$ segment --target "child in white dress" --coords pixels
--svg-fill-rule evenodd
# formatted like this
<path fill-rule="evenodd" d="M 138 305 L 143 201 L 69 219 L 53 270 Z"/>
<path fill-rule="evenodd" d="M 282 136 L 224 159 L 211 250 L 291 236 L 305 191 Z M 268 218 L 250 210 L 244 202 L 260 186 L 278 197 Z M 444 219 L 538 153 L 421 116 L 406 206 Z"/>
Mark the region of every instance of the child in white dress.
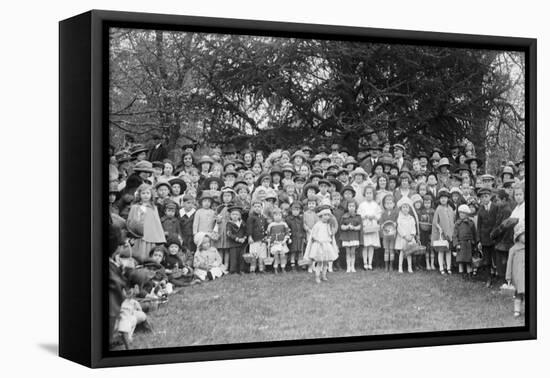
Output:
<path fill-rule="evenodd" d="M 380 247 L 380 242 L 379 231 L 380 227 L 378 222 L 382 214 L 382 210 L 378 203 L 375 200 L 375 187 L 370 185 L 365 187 L 364 195 L 365 201 L 361 203 L 358 208 L 357 213 L 361 216 L 363 224 L 363 262 L 365 270 L 372 270 L 372 264 L 374 253 L 374 249 Z"/>

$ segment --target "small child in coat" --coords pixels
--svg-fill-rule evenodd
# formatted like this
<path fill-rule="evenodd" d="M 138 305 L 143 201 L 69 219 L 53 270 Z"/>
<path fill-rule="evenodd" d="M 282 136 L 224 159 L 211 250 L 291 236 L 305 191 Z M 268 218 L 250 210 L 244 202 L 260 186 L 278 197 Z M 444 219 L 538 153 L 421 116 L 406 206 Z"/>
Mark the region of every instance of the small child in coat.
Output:
<path fill-rule="evenodd" d="M 431 241 L 433 246 L 434 241 L 440 240 L 440 238 L 450 243 L 454 232 L 455 213 L 449 205 L 450 194 L 448 190 L 444 188 L 439 189 L 438 197 L 439 205 L 435 211 L 433 219 Z M 452 254 L 450 248 L 443 248 L 437 247 L 441 249 L 438 252 L 438 262 L 440 271 L 442 275 L 451 274 L 451 264 Z"/>
<path fill-rule="evenodd" d="M 298 201 L 294 201 L 291 206 L 291 214 L 286 217 L 285 220 L 290 229 L 291 240 L 289 248 L 290 252 L 290 260 L 291 268 L 294 272 L 296 269 L 296 263 L 303 258 L 303 252 L 305 243 L 306 233 L 304 227 L 303 217 L 301 214 L 301 203 Z"/>
<path fill-rule="evenodd" d="M 186 194 L 181 197 L 181 201 L 182 205 L 179 211 L 180 227 L 182 239 L 182 248 L 189 250 L 194 252 L 197 249 L 193 241 L 193 226 L 195 214 L 196 210 L 194 206 L 194 200 L 191 196 Z"/>
<path fill-rule="evenodd" d="M 455 223 L 453 235 L 453 245 L 457 252 L 456 258 L 459 268 L 459 273 L 463 274 L 463 278 L 469 278 L 469 276 L 472 272 L 472 253 L 477 240 L 476 232 L 476 228 L 473 220 L 469 217 L 470 213 L 470 209 L 467 205 L 463 204 L 458 206 L 459 219 Z M 464 265 L 466 265 L 466 273 L 464 270 Z"/>
<path fill-rule="evenodd" d="M 273 267 L 275 275 L 279 273 L 278 267 L 280 266 L 282 274 L 286 272 L 285 271 L 287 260 L 287 254 L 289 251 L 287 244 L 290 238 L 290 229 L 282 217 L 282 211 L 278 208 L 274 208 L 272 213 L 273 217 L 273 221 L 268 225 L 266 233 L 269 243 L 269 250 L 274 259 Z"/>
<path fill-rule="evenodd" d="M 228 213 L 230 214 L 230 220 L 227 224 L 226 230 L 228 239 L 233 242 L 229 249 L 229 272 L 241 274 L 245 271 L 245 264 L 243 259 L 243 255 L 246 248 L 246 243 L 248 238 L 247 235 L 246 225 L 242 219 L 242 208 L 238 206 L 233 206 L 228 209 Z"/>
<path fill-rule="evenodd" d="M 420 244 L 426 248 L 425 259 L 426 257 L 426 270 L 435 270 L 435 255 L 433 250 L 431 247 L 431 238 L 433 218 L 435 212 L 432 206 L 432 196 L 426 193 L 423 198 L 423 206 L 418 213 L 419 222 Z"/>
<path fill-rule="evenodd" d="M 178 206 L 176 202 L 172 200 L 168 199 L 164 201 L 164 215 L 161 219 L 161 221 L 166 239 L 171 239 L 175 238 L 181 241 L 182 240 L 181 233 L 182 235 L 180 221 L 176 216 L 178 210 Z"/>
<path fill-rule="evenodd" d="M 515 244 L 510 248 L 507 262 L 506 277 L 508 285 L 513 284 L 515 288 L 514 309 L 514 316 L 518 318 L 521 314 L 521 306 L 524 301 L 525 291 L 525 226 L 523 222 L 519 222 L 514 228 L 514 238 Z"/>
<path fill-rule="evenodd" d="M 261 199 L 256 199 L 251 201 L 251 210 L 247 220 L 247 232 L 249 244 L 249 252 L 253 258 L 250 264 L 250 273 L 255 273 L 257 266 L 260 273 L 263 273 L 265 268 L 264 260 L 267 256 L 267 249 L 265 241 L 265 234 L 267 226 L 267 218 L 262 214 L 263 206 Z"/>
<path fill-rule="evenodd" d="M 347 212 L 342 216 L 340 230 L 341 230 L 340 235 L 342 243 L 342 247 L 346 249 L 346 261 L 347 267 L 346 272 L 349 273 L 355 272 L 355 250 L 360 244 L 362 224 L 361 216 L 357 214 L 357 202 L 353 199 L 346 202 L 347 206 Z"/>

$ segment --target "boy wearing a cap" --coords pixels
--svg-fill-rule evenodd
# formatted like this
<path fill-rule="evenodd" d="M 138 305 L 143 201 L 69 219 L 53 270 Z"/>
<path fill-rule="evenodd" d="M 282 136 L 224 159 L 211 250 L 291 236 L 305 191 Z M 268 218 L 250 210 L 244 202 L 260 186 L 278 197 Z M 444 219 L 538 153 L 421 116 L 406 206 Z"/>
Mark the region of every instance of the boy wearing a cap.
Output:
<path fill-rule="evenodd" d="M 469 205 L 461 204 L 458 208 L 458 214 L 459 218 L 455 223 L 453 235 L 453 245 L 457 252 L 456 258 L 459 268 L 459 273 L 462 274 L 464 279 L 468 279 L 472 271 L 472 252 L 477 240 L 476 229 L 473 220 L 469 217 L 470 213 Z M 466 273 L 464 270 L 464 266 L 466 266 Z"/>

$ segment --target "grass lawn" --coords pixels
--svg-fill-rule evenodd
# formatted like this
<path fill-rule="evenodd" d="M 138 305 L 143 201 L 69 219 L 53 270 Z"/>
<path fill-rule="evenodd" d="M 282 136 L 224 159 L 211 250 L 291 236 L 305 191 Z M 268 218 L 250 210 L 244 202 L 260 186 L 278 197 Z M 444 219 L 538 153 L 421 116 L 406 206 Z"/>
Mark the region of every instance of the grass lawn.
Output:
<path fill-rule="evenodd" d="M 465 281 L 458 275 L 442 276 L 438 272 L 387 273 L 382 270 L 367 271 L 360 271 L 352 275 L 344 272 L 329 273 L 329 281 L 318 285 L 314 281 L 314 275 L 303 272 L 280 275 L 227 275 L 218 280 L 186 288 L 169 298 L 169 302 L 148 317 L 153 329 L 153 333 L 135 333 L 131 348 L 149 348 L 332 337 L 432 331 L 522 326 L 525 317 L 513 318 L 512 299 L 500 293 L 498 288 L 488 289 L 483 282 Z"/>

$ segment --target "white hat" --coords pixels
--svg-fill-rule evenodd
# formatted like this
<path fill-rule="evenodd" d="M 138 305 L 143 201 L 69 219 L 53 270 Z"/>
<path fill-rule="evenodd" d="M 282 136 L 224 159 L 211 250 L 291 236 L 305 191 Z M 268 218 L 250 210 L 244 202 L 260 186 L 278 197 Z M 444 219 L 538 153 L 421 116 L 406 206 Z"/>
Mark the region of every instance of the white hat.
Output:
<path fill-rule="evenodd" d="M 410 207 L 412 208 L 413 206 L 413 204 L 411 200 L 408 196 L 403 196 L 397 203 L 397 208 L 401 208 L 402 205 L 406 204 Z"/>
<path fill-rule="evenodd" d="M 469 209 L 468 205 L 463 204 L 458 207 L 458 212 L 461 213 L 470 214 L 470 207 Z"/>

